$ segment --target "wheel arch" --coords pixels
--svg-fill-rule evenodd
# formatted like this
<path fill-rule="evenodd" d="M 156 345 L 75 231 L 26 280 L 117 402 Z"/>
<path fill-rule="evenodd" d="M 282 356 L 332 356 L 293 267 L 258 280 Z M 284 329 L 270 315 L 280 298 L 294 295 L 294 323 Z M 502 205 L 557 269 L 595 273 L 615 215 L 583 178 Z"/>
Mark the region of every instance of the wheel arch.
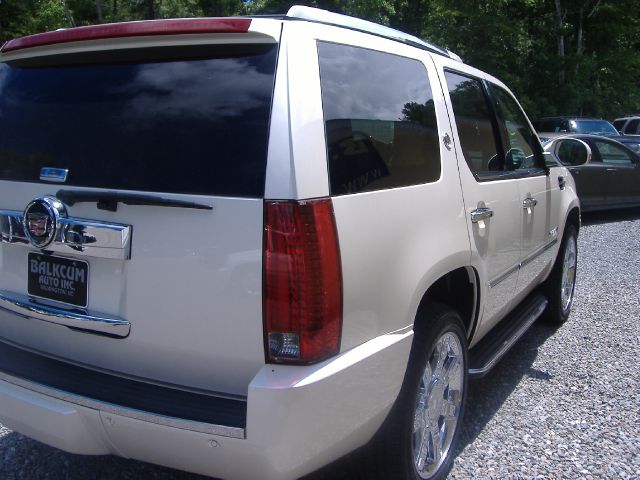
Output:
<path fill-rule="evenodd" d="M 437 278 L 425 291 L 419 303 L 414 323 L 414 332 L 428 327 L 429 320 L 424 313 L 427 305 L 431 303 L 438 303 L 443 304 L 451 308 L 459 314 L 463 322 L 468 339 L 471 338 L 477 323 L 480 301 L 479 274 L 473 266 L 463 266 L 452 270 Z"/>

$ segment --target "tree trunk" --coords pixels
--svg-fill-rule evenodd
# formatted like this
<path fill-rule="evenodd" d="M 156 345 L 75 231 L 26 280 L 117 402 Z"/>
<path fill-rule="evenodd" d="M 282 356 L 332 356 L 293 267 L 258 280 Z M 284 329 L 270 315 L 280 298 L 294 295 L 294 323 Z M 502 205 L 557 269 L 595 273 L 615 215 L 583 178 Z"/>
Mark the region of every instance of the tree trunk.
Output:
<path fill-rule="evenodd" d="M 583 8 L 579 8 L 579 18 L 577 36 L 577 47 L 576 52 L 579 57 L 583 54 L 583 12 L 584 14 Z"/>
<path fill-rule="evenodd" d="M 69 27 L 76 27 L 75 22 L 71 13 L 69 9 L 66 1 L 63 1 L 63 3 L 64 13 Z"/>
<path fill-rule="evenodd" d="M 564 21 L 564 16 L 562 12 L 561 1 L 559 0 L 555 0 L 556 17 L 557 39 L 557 50 L 559 61 L 560 69 L 559 67 L 558 77 L 560 85 L 564 84 L 566 79 L 565 66 L 565 47 L 563 27 Z"/>
<path fill-rule="evenodd" d="M 104 23 L 103 12 L 103 0 L 96 0 L 96 9 L 97 19 L 99 23 Z"/>
<path fill-rule="evenodd" d="M 145 18 L 148 19 L 156 19 L 155 4 L 154 0 L 146 0 L 146 12 Z"/>

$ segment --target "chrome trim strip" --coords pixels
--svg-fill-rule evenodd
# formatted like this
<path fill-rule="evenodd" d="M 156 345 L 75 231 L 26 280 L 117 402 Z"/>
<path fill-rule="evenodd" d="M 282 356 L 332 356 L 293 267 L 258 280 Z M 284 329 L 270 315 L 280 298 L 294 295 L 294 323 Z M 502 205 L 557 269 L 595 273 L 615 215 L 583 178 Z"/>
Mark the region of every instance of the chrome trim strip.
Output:
<path fill-rule="evenodd" d="M 59 218 L 56 235 L 51 244 L 46 246 L 47 251 L 93 257 L 124 260 L 129 260 L 131 256 L 131 236 L 132 226 L 100 222 L 77 218 Z M 30 243 L 23 227 L 23 212 L 0 210 L 0 242 L 29 246 Z"/>
<path fill-rule="evenodd" d="M 516 264 L 509 268 L 508 270 L 501 274 L 497 277 L 489 281 L 489 287 L 492 288 L 496 287 L 499 284 L 505 280 L 511 275 L 519 270 L 520 266 L 520 264 Z"/>
<path fill-rule="evenodd" d="M 119 337 L 127 337 L 130 332 L 130 323 L 123 319 L 81 309 L 68 309 L 59 308 L 34 302 L 31 297 L 4 291 L 0 291 L 0 310 L 8 311 L 26 318 L 31 318 L 61 325 Z"/>
<path fill-rule="evenodd" d="M 534 260 L 539 256 L 551 248 L 558 242 L 556 237 L 545 244 L 527 257 L 521 262 L 513 266 L 508 270 L 497 277 L 489 281 L 489 287 L 492 288 L 496 287 L 497 285 L 505 280 L 512 274 L 516 271 L 530 263 Z"/>
<path fill-rule="evenodd" d="M 117 405 L 85 397 L 14 377 L 0 371 L 0 380 L 28 390 L 74 404 L 99 411 L 156 424 L 201 433 L 240 439 L 245 439 L 245 429 L 205 423 L 160 415 Z"/>
<path fill-rule="evenodd" d="M 504 342 L 501 348 L 497 351 L 490 361 L 481 368 L 477 369 L 469 369 L 468 373 L 471 376 L 483 376 L 491 370 L 513 346 L 539 317 L 544 311 L 548 303 L 548 302 L 545 298 L 529 315 L 525 321 L 520 326 L 513 336 L 508 340 Z"/>
<path fill-rule="evenodd" d="M 554 246 L 557 242 L 557 238 L 553 238 L 553 239 L 549 241 L 527 257 L 520 263 L 520 267 L 523 267 L 530 263 L 545 252 Z"/>

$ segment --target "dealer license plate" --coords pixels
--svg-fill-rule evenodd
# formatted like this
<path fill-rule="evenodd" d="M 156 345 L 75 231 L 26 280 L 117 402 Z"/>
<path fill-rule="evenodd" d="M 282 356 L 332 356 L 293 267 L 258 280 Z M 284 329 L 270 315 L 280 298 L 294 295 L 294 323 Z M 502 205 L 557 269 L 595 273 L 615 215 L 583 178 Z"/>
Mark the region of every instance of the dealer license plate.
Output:
<path fill-rule="evenodd" d="M 85 261 L 29 252 L 28 257 L 28 293 L 33 296 L 85 308 L 87 304 L 88 290 L 89 264 Z"/>

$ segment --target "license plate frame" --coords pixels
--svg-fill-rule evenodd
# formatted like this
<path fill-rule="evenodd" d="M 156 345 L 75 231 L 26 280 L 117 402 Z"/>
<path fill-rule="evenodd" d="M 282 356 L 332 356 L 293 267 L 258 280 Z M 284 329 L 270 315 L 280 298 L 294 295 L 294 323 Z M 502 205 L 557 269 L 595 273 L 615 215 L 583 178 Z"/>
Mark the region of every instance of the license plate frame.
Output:
<path fill-rule="evenodd" d="M 89 276 L 89 263 L 83 260 L 34 252 L 29 252 L 27 266 L 27 291 L 30 296 L 48 301 L 60 303 L 74 307 L 86 308 L 88 304 Z"/>

